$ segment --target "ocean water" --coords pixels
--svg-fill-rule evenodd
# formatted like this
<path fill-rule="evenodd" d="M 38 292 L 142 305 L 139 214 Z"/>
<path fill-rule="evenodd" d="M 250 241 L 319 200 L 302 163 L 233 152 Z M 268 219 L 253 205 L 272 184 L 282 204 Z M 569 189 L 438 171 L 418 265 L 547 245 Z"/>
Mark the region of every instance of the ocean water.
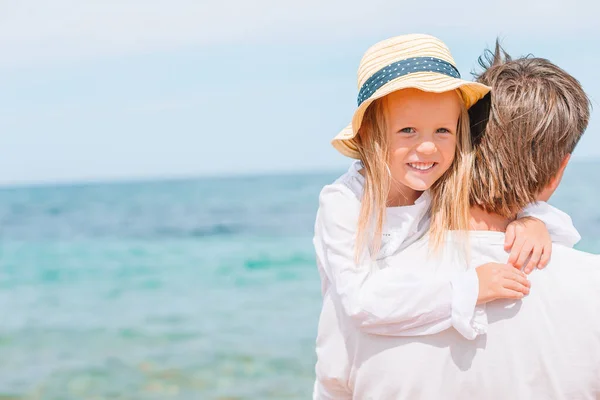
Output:
<path fill-rule="evenodd" d="M 0 399 L 34 399 L 307 399 L 312 391 L 316 326 L 320 307 L 320 288 L 311 241 L 319 188 L 335 179 L 340 173 L 304 175 L 247 177 L 175 181 L 8 188 L 0 189 Z M 584 239 L 577 248 L 600 253 L 600 162 L 573 163 L 568 169 L 562 185 L 551 202 L 571 214 Z"/>

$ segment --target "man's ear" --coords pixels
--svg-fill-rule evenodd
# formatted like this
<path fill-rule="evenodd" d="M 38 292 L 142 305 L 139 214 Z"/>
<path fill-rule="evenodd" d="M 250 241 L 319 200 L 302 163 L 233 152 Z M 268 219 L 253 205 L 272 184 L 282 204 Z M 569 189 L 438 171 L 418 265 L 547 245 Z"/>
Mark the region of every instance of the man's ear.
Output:
<path fill-rule="evenodd" d="M 547 186 L 537 197 L 537 201 L 543 201 L 547 202 L 552 195 L 558 187 L 561 181 L 564 174 L 566 168 L 570 159 L 571 153 L 565 155 L 557 173 L 551 180 Z"/>

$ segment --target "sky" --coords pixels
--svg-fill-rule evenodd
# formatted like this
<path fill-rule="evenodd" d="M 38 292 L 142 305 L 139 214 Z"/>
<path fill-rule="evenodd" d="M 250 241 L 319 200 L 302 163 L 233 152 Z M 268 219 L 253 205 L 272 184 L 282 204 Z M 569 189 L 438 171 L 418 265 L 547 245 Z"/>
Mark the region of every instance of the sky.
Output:
<path fill-rule="evenodd" d="M 574 155 L 575 161 L 600 157 L 600 81 L 596 75 L 600 59 L 599 3 L 591 1 L 516 1 L 465 3 L 434 0 L 407 5 L 400 1 L 298 1 L 86 0 L 22 0 L 0 4 L 0 184 L 43 183 L 309 171 L 343 169 L 349 162 L 329 145 L 331 138 L 348 123 L 356 105 L 356 73 L 360 59 L 369 46 L 391 36 L 414 32 L 434 34 L 449 46 L 463 77 L 469 79 L 481 52 L 498 38 L 513 57 L 530 53 L 547 58 L 573 74 L 583 85 L 595 106 L 590 125 Z"/>

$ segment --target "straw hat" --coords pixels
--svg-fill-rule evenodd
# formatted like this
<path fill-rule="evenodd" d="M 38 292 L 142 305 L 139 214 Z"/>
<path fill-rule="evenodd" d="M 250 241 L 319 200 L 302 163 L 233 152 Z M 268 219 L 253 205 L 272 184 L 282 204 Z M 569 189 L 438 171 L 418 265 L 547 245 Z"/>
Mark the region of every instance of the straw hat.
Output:
<path fill-rule="evenodd" d="M 479 83 L 462 80 L 448 47 L 440 40 L 432 36 L 423 34 L 409 34 L 395 37 L 379 42 L 367 50 L 360 63 L 358 71 L 358 107 L 353 115 L 352 122 L 333 139 L 332 145 L 343 154 L 352 158 L 360 158 L 354 139 L 361 125 L 364 113 L 369 105 L 375 100 L 402 89 L 413 88 L 429 92 L 441 93 L 457 89 L 468 109 L 490 91 L 490 87 Z"/>

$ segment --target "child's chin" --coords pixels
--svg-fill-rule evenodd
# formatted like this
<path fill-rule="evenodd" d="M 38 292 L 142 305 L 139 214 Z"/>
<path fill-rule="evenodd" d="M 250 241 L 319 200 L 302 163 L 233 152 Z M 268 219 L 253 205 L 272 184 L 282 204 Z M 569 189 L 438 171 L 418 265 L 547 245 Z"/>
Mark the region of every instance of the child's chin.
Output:
<path fill-rule="evenodd" d="M 412 180 L 410 183 L 409 187 L 414 190 L 417 191 L 423 191 L 427 190 L 431 187 L 431 183 L 419 180 Z"/>

